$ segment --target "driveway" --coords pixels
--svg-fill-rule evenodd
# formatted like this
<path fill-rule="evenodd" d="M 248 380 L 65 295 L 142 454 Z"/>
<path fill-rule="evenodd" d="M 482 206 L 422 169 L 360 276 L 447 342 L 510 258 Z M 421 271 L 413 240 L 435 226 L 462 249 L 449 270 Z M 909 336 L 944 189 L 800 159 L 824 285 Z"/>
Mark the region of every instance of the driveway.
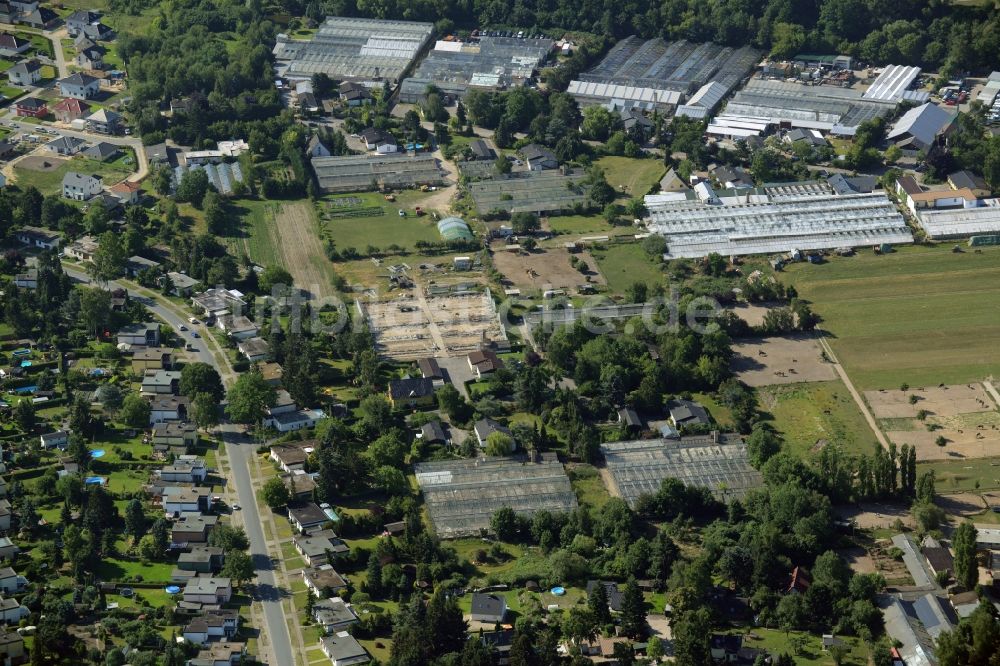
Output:
<path fill-rule="evenodd" d="M 475 377 L 468 363 L 467 356 L 459 357 L 439 357 L 435 359 L 438 363 L 446 378 L 450 382 L 456 387 L 462 396 L 468 399 L 469 395 L 465 383 L 474 380 Z"/>

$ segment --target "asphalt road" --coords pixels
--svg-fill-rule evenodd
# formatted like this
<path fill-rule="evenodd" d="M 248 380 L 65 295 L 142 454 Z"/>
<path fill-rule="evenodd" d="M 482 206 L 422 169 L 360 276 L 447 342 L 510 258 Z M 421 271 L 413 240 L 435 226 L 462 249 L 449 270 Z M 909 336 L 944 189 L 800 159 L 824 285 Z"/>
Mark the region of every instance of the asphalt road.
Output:
<path fill-rule="evenodd" d="M 257 575 L 256 589 L 253 598 L 261 604 L 268 636 L 270 640 L 270 655 L 273 661 L 267 662 L 275 666 L 291 666 L 295 663 L 289 633 L 281 603 L 283 591 L 277 584 L 272 564 L 268 552 L 251 480 L 249 464 L 256 448 L 254 443 L 243 431 L 241 426 L 224 422 L 218 429 L 225 444 L 230 464 L 232 477 L 241 509 L 242 518 L 250 544 L 250 553 Z M 156 300 L 140 296 L 134 296 L 152 312 L 179 332 L 181 325 L 190 326 L 187 321 L 162 305 Z M 196 359 L 211 365 L 224 377 L 227 373 L 208 350 L 204 340 L 189 339 L 196 351 L 192 352 Z M 64 265 L 65 272 L 71 277 L 81 282 L 90 283 L 90 278 L 83 271 Z M 109 282 L 108 287 L 128 288 L 119 282 Z M 202 336 L 208 333 L 202 329 Z"/>

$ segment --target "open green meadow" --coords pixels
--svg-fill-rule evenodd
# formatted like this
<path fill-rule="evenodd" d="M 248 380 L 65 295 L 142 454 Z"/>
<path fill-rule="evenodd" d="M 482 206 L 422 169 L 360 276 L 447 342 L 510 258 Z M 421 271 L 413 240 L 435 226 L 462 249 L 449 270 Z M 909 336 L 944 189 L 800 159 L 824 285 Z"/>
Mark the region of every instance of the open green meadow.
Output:
<path fill-rule="evenodd" d="M 606 279 L 610 292 L 621 295 L 631 285 L 636 282 L 644 282 L 650 286 L 664 281 L 664 276 L 655 260 L 644 251 L 639 243 L 621 243 L 591 248 L 591 254 L 597 262 L 600 270 Z"/>
<path fill-rule="evenodd" d="M 786 450 L 804 458 L 817 453 L 822 440 L 838 444 L 848 453 L 870 453 L 877 444 L 876 438 L 843 383 L 838 380 L 833 381 L 771 386 L 760 388 L 757 393 L 763 409 L 773 416 L 772 426 L 783 435 Z"/>
<path fill-rule="evenodd" d="M 321 229 L 323 237 L 333 240 L 339 250 L 354 247 L 362 252 L 369 244 L 382 249 L 393 244 L 412 249 L 417 241 L 437 242 L 441 240 L 435 221 L 429 213 L 419 217 L 415 214 L 415 207 L 420 206 L 428 199 L 429 194 L 409 189 L 395 194 L 396 201 L 387 201 L 380 193 L 362 193 L 328 196 L 318 202 Z M 398 210 L 403 210 L 406 216 L 400 218 Z"/>
<path fill-rule="evenodd" d="M 986 458 L 973 460 L 956 460 L 922 463 L 918 463 L 918 474 L 922 474 L 926 471 L 933 470 L 936 478 L 936 487 L 939 492 L 953 492 L 975 490 L 990 490 L 1000 488 L 1000 458 Z"/>
<path fill-rule="evenodd" d="M 15 165 L 14 171 L 18 181 L 23 184 L 29 183 L 35 187 L 44 195 L 59 194 L 62 190 L 62 181 L 65 174 L 70 171 L 101 176 L 105 185 L 112 185 L 126 178 L 132 171 L 132 166 L 124 163 L 125 157 L 111 162 L 103 162 L 78 155 L 71 158 L 44 157 L 55 167 L 41 170 L 23 165 L 27 163 L 36 166 L 35 162 L 42 158 L 31 157 L 32 161 L 24 160 Z"/>
<path fill-rule="evenodd" d="M 666 172 L 666 167 L 660 159 L 640 159 L 612 156 L 606 156 L 598 160 L 594 163 L 605 171 L 605 175 L 610 185 L 617 191 L 622 192 L 622 186 L 625 186 L 624 193 L 630 197 L 641 197 L 648 193 L 654 184 L 658 183 Z"/>
<path fill-rule="evenodd" d="M 996 352 L 1000 326 L 1000 248 L 983 248 L 981 254 L 968 248 L 957 254 L 944 245 L 932 247 L 907 247 L 886 256 L 874 256 L 869 250 L 848 258 L 835 257 L 823 265 L 798 264 L 788 267 L 785 282 L 795 286 L 800 296 L 812 302 L 814 310 L 824 319 L 820 326 L 830 333 L 829 343 L 859 389 L 866 390 L 899 386 L 903 383 L 916 384 L 962 383 L 1000 374 L 1000 355 Z"/>
<path fill-rule="evenodd" d="M 263 266 L 279 265 L 280 248 L 275 219 L 280 203 L 248 199 L 239 201 L 233 206 L 241 221 L 238 227 L 221 238 L 235 255 L 247 254 L 253 262 Z"/>

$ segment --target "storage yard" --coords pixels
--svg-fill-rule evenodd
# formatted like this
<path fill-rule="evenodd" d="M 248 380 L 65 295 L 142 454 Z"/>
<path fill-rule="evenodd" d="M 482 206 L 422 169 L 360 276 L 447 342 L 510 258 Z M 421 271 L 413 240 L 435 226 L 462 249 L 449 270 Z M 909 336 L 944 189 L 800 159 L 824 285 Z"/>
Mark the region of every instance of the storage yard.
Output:
<path fill-rule="evenodd" d="M 414 466 L 416 480 L 422 492 L 432 525 L 440 537 L 478 536 L 481 530 L 490 529 L 490 518 L 497 509 L 509 507 L 519 514 L 529 515 L 542 510 L 558 513 L 565 513 L 577 508 L 577 499 L 563 467 L 554 454 L 543 454 L 540 462 L 530 462 L 520 458 L 487 458 L 418 463 Z"/>
<path fill-rule="evenodd" d="M 500 90 L 522 85 L 532 77 L 535 71 L 551 52 L 554 42 L 549 39 L 540 39 L 492 36 L 483 36 L 475 41 L 438 41 L 411 77 L 404 80 L 400 90 L 400 101 L 406 103 L 419 103 L 424 97 L 428 86 L 433 85 L 446 95 L 462 97 L 468 89 L 487 90 Z"/>
<path fill-rule="evenodd" d="M 410 156 L 398 153 L 374 156 L 360 155 L 333 157 L 314 157 L 311 161 L 321 189 L 328 193 L 344 193 L 389 188 L 406 188 L 422 185 L 436 185 L 444 182 L 444 176 L 434 156 L 429 154 L 421 154 Z"/>
<path fill-rule="evenodd" d="M 763 477 L 748 463 L 746 447 L 739 435 L 714 434 L 688 437 L 679 440 L 661 439 L 605 443 L 600 446 L 616 488 L 611 493 L 618 494 L 634 508 L 639 496 L 657 493 L 664 479 L 675 478 L 686 484 L 710 489 L 717 499 L 726 502 L 744 497 L 747 492 L 763 484 Z"/>
<path fill-rule="evenodd" d="M 725 256 L 790 252 L 795 249 L 812 250 L 905 243 L 910 243 L 914 240 L 901 214 L 883 191 L 866 194 L 838 195 L 784 192 L 775 197 L 765 192 L 736 196 L 736 203 L 724 203 L 707 185 L 699 199 L 678 195 L 648 195 L 645 200 L 650 215 L 649 230 L 667 237 L 667 258 L 699 258 L 715 252 Z"/>
<path fill-rule="evenodd" d="M 384 357 L 399 361 L 409 361 L 425 357 L 461 355 L 480 348 L 484 340 L 506 341 L 506 335 L 489 291 L 479 292 L 470 290 L 451 295 L 403 294 L 391 300 L 362 303 L 357 301 L 356 307 L 367 321 L 375 339 L 376 350 Z"/>
<path fill-rule="evenodd" d="M 349 81 L 370 85 L 386 81 L 394 85 L 429 41 L 433 31 L 433 24 L 429 23 L 338 17 L 328 17 L 310 41 L 297 41 L 280 35 L 273 50 L 279 76 L 291 79 L 310 79 L 313 74 L 323 73 L 338 81 Z"/>
<path fill-rule="evenodd" d="M 583 203 L 585 199 L 585 190 L 578 184 L 587 176 L 579 169 L 565 174 L 560 170 L 547 170 L 512 173 L 506 177 L 469 183 L 468 188 L 480 214 L 503 210 L 511 213 L 524 212 L 545 213 L 572 209 L 578 203 Z"/>
<path fill-rule="evenodd" d="M 762 53 L 750 47 L 735 49 L 711 43 L 694 44 L 685 40 L 668 43 L 661 39 L 646 40 L 633 36 L 620 41 L 596 67 L 570 82 L 568 91 L 583 106 L 611 104 L 618 108 L 631 108 L 669 110 L 680 104 L 697 89 L 711 82 L 718 84 L 711 93 L 707 89 L 703 96 L 720 97 L 732 89 L 750 72 Z M 726 91 L 719 94 L 719 86 Z"/>

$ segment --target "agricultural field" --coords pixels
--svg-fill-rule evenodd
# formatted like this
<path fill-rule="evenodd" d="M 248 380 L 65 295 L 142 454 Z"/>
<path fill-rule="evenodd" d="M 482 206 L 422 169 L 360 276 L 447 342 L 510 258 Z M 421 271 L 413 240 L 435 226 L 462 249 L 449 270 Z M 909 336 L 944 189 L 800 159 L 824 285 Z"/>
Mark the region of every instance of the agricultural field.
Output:
<path fill-rule="evenodd" d="M 591 248 L 591 254 L 596 261 L 601 272 L 606 279 L 609 290 L 616 294 L 623 294 L 627 288 L 635 282 L 644 282 L 651 286 L 665 280 L 657 262 L 646 253 L 638 243 L 622 243 Z"/>
<path fill-rule="evenodd" d="M 967 460 L 963 459 L 931 462 L 925 463 L 918 462 L 918 475 L 930 470 L 935 472 L 937 491 L 944 493 L 964 491 L 1000 489 L 1000 458 L 986 458 L 974 460 Z"/>
<path fill-rule="evenodd" d="M 658 183 L 666 172 L 666 168 L 660 159 L 640 159 L 612 156 L 599 158 L 595 163 L 598 167 L 602 168 L 609 183 L 616 191 L 622 192 L 629 197 L 642 197 L 650 191 L 654 184 Z"/>
<path fill-rule="evenodd" d="M 839 380 L 763 387 L 757 391 L 763 409 L 773 417 L 772 425 L 784 436 L 786 450 L 802 458 L 810 458 L 816 455 L 825 442 L 839 444 L 847 453 L 870 453 L 877 442 L 876 438 L 843 383 Z"/>
<path fill-rule="evenodd" d="M 1000 357 L 996 353 L 996 340 L 1000 338 L 1000 317 L 995 316 L 1000 305 L 1000 248 L 983 248 L 981 252 L 952 253 L 948 246 L 908 247 L 883 257 L 864 252 L 856 257 L 834 258 L 824 265 L 795 264 L 787 268 L 786 283 L 792 284 L 822 318 L 821 328 L 830 333 L 829 343 L 856 385 L 861 390 L 891 388 L 907 383 L 914 386 L 965 383 L 1000 374 Z"/>
<path fill-rule="evenodd" d="M 362 251 L 369 245 L 382 248 L 395 244 L 411 250 L 417 241 L 435 242 L 442 240 L 430 210 L 418 218 L 414 209 L 430 198 L 431 194 L 410 190 L 395 194 L 395 201 L 387 201 L 380 193 L 362 193 L 324 197 L 317 204 L 323 238 L 332 240 L 338 249 L 355 248 Z M 400 218 L 398 210 L 403 210 L 406 216 Z"/>

